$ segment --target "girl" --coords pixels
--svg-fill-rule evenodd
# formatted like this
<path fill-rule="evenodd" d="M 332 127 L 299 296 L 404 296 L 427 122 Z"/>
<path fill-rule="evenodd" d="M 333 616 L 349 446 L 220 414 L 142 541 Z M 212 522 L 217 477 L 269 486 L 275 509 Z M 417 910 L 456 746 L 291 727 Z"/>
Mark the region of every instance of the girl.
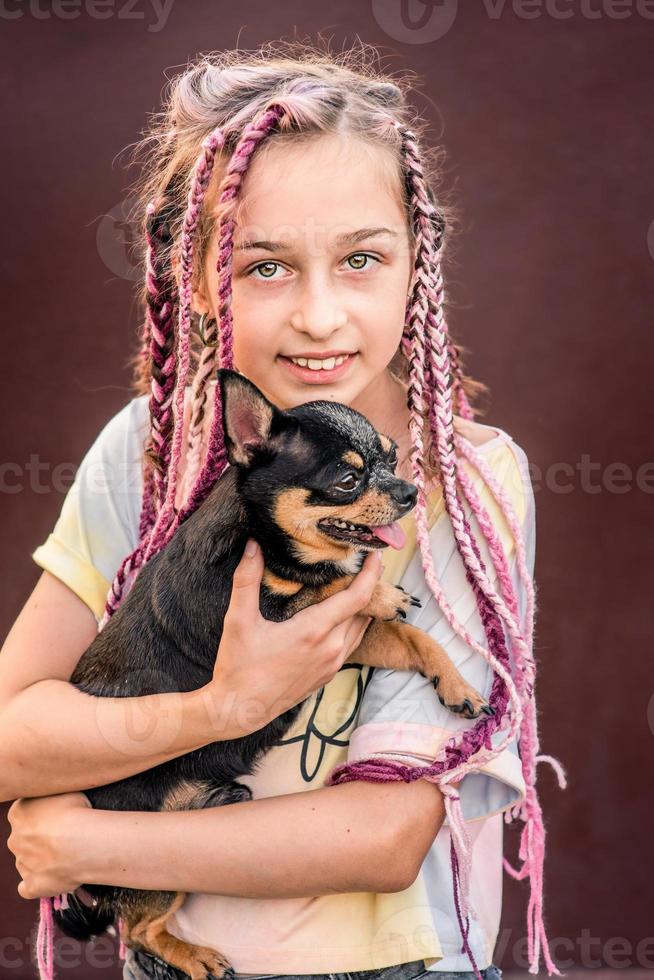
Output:
<path fill-rule="evenodd" d="M 477 423 L 469 401 L 484 387 L 466 377 L 444 321 L 441 255 L 448 212 L 435 202 L 436 167 L 428 168 L 404 81 L 391 80 L 354 51 L 335 57 L 311 46 L 268 46 L 248 55 L 237 51 L 202 57 L 174 81 L 166 107 L 141 145 L 148 151 L 139 197 L 147 235 L 145 326 L 137 362 L 137 396 L 108 423 L 83 461 L 53 533 L 33 556 L 44 572 L 3 648 L 1 735 L 4 799 L 17 799 L 9 813 L 22 897 L 57 896 L 88 882 L 190 892 L 167 926 L 173 937 L 223 951 L 241 976 L 356 975 L 412 980 L 432 971 L 441 977 L 500 977 L 492 958 L 501 913 L 502 813 L 526 820 L 517 877 L 530 876 L 529 950 L 532 972 L 538 969 L 540 943 L 552 974 L 541 911 L 544 832 L 534 785 L 538 750 L 533 697 L 534 503 L 525 454 L 505 432 Z M 471 724 L 443 709 L 432 686 L 419 674 L 343 665 L 369 623 L 360 613 L 382 571 L 371 555 L 349 589 L 279 625 L 264 621 L 257 606 L 264 562 L 246 554 L 238 567 L 213 682 L 197 692 L 111 700 L 84 696 L 67 682 L 79 657 L 126 594 L 140 567 L 168 541 L 181 521 L 200 504 L 226 464 L 214 374 L 217 364 L 239 369 L 282 409 L 325 397 L 353 406 L 399 444 L 398 472 L 420 490 L 416 514 L 405 517 L 406 547 L 385 557 L 383 575 L 423 600 L 414 622 L 443 644 L 466 677 L 495 706 L 496 716 Z M 218 809 L 141 814 L 94 811 L 80 790 L 126 777 L 215 740 L 245 734 L 307 697 L 297 724 L 248 781 L 254 800 Z M 124 980 L 183 975 L 158 957 L 127 949 Z"/>

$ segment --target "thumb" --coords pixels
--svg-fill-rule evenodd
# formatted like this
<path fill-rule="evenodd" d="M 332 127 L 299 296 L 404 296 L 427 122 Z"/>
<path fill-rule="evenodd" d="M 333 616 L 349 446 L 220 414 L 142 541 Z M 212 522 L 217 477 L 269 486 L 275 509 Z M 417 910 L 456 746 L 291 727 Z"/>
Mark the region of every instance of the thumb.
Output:
<path fill-rule="evenodd" d="M 252 605 L 259 609 L 259 593 L 264 565 L 261 550 L 257 542 L 249 537 L 243 555 L 234 572 L 232 591 L 232 602 L 236 602 L 242 608 L 246 605 Z"/>

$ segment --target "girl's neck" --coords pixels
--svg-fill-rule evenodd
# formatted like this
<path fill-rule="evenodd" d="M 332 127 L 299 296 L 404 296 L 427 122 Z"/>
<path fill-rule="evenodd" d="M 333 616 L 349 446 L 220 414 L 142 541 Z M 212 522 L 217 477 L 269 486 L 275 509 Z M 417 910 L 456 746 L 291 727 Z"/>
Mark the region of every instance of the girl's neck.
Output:
<path fill-rule="evenodd" d="M 408 387 L 387 370 L 352 403 L 351 407 L 365 415 L 377 430 L 394 439 L 398 446 L 398 465 L 396 469 L 396 475 L 409 481 L 413 480 L 409 456 L 409 452 L 411 445 L 409 427 L 409 412 L 407 404 Z"/>

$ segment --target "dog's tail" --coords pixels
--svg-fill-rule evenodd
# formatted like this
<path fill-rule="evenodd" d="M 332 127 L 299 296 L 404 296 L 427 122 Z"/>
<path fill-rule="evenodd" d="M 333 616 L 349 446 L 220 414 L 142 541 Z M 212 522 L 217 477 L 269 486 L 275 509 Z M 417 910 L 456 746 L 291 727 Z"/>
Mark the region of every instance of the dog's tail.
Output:
<path fill-rule="evenodd" d="M 87 941 L 93 936 L 102 935 L 114 921 L 116 915 L 108 903 L 99 898 L 94 905 L 87 905 L 74 893 L 69 893 L 68 898 L 68 907 L 64 909 L 53 910 L 54 921 L 65 934 L 80 941 Z"/>

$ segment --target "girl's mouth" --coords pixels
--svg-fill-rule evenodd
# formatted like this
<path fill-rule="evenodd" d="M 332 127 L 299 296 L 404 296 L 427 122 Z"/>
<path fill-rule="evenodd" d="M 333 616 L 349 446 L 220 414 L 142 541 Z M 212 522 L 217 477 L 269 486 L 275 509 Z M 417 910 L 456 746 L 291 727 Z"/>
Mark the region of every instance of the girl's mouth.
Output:
<path fill-rule="evenodd" d="M 307 366 L 305 367 L 295 363 L 289 358 L 279 354 L 279 359 L 285 366 L 288 371 L 296 378 L 306 383 L 316 385 L 329 383 L 340 379 L 348 370 L 355 357 L 357 352 L 347 355 L 346 359 L 339 365 L 335 365 L 332 369 L 328 370 L 321 368 L 316 370 Z"/>

